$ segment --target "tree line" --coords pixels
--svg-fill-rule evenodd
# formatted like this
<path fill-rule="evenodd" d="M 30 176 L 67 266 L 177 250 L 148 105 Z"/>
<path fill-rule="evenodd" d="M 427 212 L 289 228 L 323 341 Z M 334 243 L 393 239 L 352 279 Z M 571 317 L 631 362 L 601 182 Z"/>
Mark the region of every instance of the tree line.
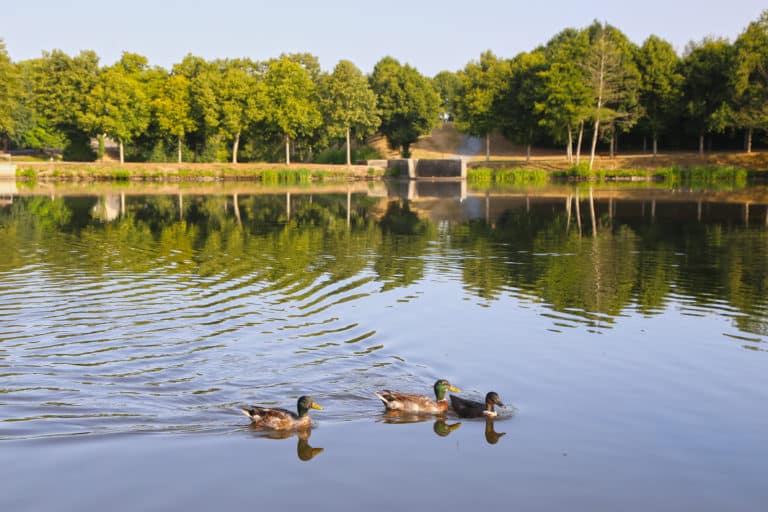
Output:
<path fill-rule="evenodd" d="M 378 132 L 386 137 L 390 147 L 409 157 L 411 145 L 443 120 L 452 119 L 459 130 L 485 139 L 486 158 L 490 158 L 490 134 L 498 133 L 531 152 L 532 145 L 563 146 L 569 162 L 579 166 L 585 151 L 591 168 L 599 144 L 607 145 L 612 156 L 621 136 L 657 154 L 660 144 L 680 148 L 697 139 L 700 154 L 712 137 L 743 137 L 743 148 L 750 153 L 756 133 L 764 138 L 768 127 L 768 14 L 767 10 L 732 42 L 712 36 L 689 44 L 680 56 L 669 43 L 653 35 L 638 46 L 612 25 L 596 22 L 582 29 L 567 28 L 536 49 L 505 59 L 487 51 L 458 71 L 444 71 L 431 78 L 389 56 L 381 59 L 367 77 L 351 61 L 341 60 L 330 73 L 322 70 L 316 57 L 308 53 L 287 54 L 261 62 L 245 58 L 207 60 L 190 54 L 169 70 L 149 65 L 147 57 L 127 52 L 113 65 L 100 67 L 98 54 L 90 50 L 71 56 L 57 49 L 36 58 L 13 63 L 0 39 L 0 131 L 4 148 L 63 149 L 64 159 L 90 160 L 103 154 L 106 137 L 118 143 L 120 160 L 197 162 L 253 160 L 314 161 L 325 148 L 346 148 L 345 162 L 352 162 L 351 144 Z M 89 141 L 99 139 L 99 149 L 94 154 Z"/>

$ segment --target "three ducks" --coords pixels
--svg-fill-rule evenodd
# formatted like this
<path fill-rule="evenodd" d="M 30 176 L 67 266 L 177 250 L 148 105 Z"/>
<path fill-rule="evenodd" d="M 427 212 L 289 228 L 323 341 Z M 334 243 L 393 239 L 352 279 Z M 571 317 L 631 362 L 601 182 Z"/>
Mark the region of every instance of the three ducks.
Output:
<path fill-rule="evenodd" d="M 428 414 L 441 415 L 447 412 L 449 405 L 446 396 L 447 390 L 456 393 L 461 391 L 444 379 L 440 379 L 434 383 L 435 400 L 425 395 L 410 393 L 403 393 L 389 390 L 375 391 L 376 395 L 383 403 L 387 411 L 396 411 L 413 414 Z M 308 414 L 310 409 L 322 410 L 323 408 L 308 396 L 301 396 L 297 402 L 297 414 L 281 408 L 252 407 L 248 408 L 240 408 L 242 412 L 250 418 L 254 426 L 283 431 L 307 429 L 311 427 L 311 419 Z M 451 405 L 455 413 L 462 418 L 471 418 L 484 417 L 491 418 L 497 416 L 494 406 L 505 407 L 497 393 L 489 392 L 486 396 L 485 403 L 477 402 L 450 395 Z"/>

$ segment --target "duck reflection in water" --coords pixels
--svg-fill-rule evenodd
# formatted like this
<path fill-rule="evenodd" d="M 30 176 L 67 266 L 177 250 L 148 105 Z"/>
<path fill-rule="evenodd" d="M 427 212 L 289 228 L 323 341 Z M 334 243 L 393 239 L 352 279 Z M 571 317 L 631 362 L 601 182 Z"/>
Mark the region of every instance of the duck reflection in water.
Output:
<path fill-rule="evenodd" d="M 494 429 L 494 419 L 491 417 L 486 417 L 485 432 L 485 438 L 488 444 L 492 445 L 497 443 L 501 437 L 507 434 L 504 432 L 496 432 Z"/>
<path fill-rule="evenodd" d="M 428 416 L 395 410 L 388 410 L 382 414 L 383 422 L 393 424 L 420 423 L 435 420 L 433 424 L 433 430 L 438 436 L 445 437 L 460 427 L 461 423 L 459 422 L 448 424 L 444 415 L 438 418 Z"/>
<path fill-rule="evenodd" d="M 324 448 L 318 448 L 312 447 L 309 443 L 309 439 L 311 435 L 311 429 L 305 429 L 285 431 L 268 430 L 253 424 L 249 427 L 252 431 L 260 433 L 260 437 L 276 440 L 292 438 L 294 435 L 298 437 L 297 446 L 297 455 L 300 461 L 309 461 L 324 451 Z"/>

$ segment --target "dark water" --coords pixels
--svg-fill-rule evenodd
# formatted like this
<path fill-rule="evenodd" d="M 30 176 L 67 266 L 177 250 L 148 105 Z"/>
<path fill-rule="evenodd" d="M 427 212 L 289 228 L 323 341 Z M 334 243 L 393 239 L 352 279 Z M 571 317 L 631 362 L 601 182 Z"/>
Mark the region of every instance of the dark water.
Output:
<path fill-rule="evenodd" d="M 451 511 L 486 505 L 525 510 L 763 510 L 768 500 L 768 212 L 765 187 L 712 191 L 672 190 L 642 187 L 473 190 L 459 184 L 423 184 L 277 189 L 235 184 L 207 186 L 11 188 L 0 195 L 0 510 L 148 510 L 310 506 L 342 510 L 438 507 Z M 428 392 L 436 377 L 446 377 L 475 399 L 493 388 L 511 407 L 495 421 L 447 419 L 391 424 L 371 391 L 382 388 Z M 292 407 L 300 394 L 311 394 L 326 410 L 312 412 L 318 427 L 310 435 L 276 439 L 251 429 L 237 406 L 252 403 Z"/>

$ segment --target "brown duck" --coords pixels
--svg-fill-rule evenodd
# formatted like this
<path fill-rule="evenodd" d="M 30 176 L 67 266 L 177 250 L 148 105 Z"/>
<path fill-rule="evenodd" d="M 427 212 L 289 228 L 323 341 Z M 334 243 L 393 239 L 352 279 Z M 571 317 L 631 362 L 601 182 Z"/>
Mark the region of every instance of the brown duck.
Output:
<path fill-rule="evenodd" d="M 375 392 L 376 396 L 381 399 L 384 405 L 387 410 L 395 410 L 413 413 L 426 414 L 442 414 L 446 412 L 448 408 L 448 403 L 445 396 L 446 391 L 459 392 L 461 390 L 453 386 L 446 379 L 439 379 L 434 385 L 435 400 L 425 395 L 397 392 L 388 390 L 384 390 Z"/>
<path fill-rule="evenodd" d="M 311 427 L 311 420 L 308 413 L 309 409 L 323 410 L 321 406 L 313 401 L 311 397 L 305 396 L 301 396 L 297 402 L 297 408 L 298 414 L 293 413 L 285 409 L 260 407 L 241 408 L 241 411 L 250 418 L 254 426 L 258 426 L 275 430 L 293 430 L 306 429 Z"/>

